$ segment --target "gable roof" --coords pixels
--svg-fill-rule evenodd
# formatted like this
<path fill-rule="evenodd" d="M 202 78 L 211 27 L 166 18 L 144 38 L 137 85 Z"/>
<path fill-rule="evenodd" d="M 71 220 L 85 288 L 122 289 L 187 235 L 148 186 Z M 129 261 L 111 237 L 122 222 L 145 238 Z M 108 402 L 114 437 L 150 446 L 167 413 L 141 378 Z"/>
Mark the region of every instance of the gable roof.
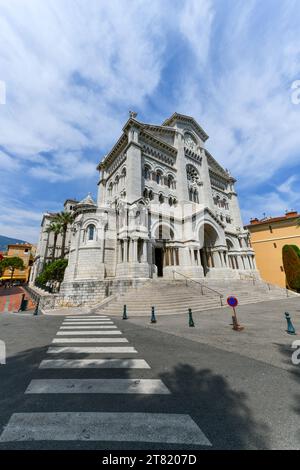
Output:
<path fill-rule="evenodd" d="M 200 134 L 201 137 L 204 142 L 210 137 L 208 135 L 193 117 L 185 115 L 175 112 L 168 118 L 162 123 L 162 126 L 172 126 L 172 124 L 176 121 L 186 122 L 187 123 L 192 125 L 196 131 L 196 132 Z"/>

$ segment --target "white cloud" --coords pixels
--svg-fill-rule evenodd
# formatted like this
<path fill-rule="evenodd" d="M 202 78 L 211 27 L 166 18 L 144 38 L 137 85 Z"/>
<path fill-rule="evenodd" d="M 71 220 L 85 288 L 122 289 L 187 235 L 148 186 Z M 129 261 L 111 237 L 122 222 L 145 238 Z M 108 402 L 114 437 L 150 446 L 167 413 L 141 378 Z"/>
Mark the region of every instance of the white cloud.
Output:
<path fill-rule="evenodd" d="M 286 166 L 287 161 L 290 167 L 299 163 L 300 147 L 300 106 L 291 105 L 290 86 L 295 77 L 300 79 L 300 45 L 298 39 L 298 25 L 300 18 L 299 2 L 282 2 L 273 10 L 266 5 L 263 9 L 260 1 L 231 2 L 230 12 L 226 11 L 225 2 L 217 4 L 222 8 L 216 9 L 216 2 L 210 18 L 210 45 L 204 44 L 204 54 L 201 53 L 203 40 L 201 27 L 192 28 L 190 46 L 198 60 L 189 70 L 176 108 L 184 109 L 186 113 L 193 114 L 211 137 L 207 143 L 207 147 L 224 166 L 228 167 L 239 178 L 241 187 L 249 189 L 271 179 L 275 172 Z"/>
<path fill-rule="evenodd" d="M 78 152 L 59 152 L 46 159 L 43 165 L 33 166 L 28 173 L 35 178 L 44 179 L 52 183 L 64 181 L 70 181 L 76 179 L 82 179 L 88 177 L 90 178 L 94 176 L 96 172 L 96 168 L 95 163 L 90 161 Z"/>
<path fill-rule="evenodd" d="M 160 79 L 164 41 L 162 19 L 159 15 L 160 2 L 140 1 L 129 2 L 115 1 L 77 0 L 53 0 L 48 2 L 11 0 L 1 3 L 0 34 L 0 69 L 7 84 L 7 103 L 0 111 L 1 145 L 23 157 L 35 155 L 42 151 L 59 151 L 66 148 L 79 150 L 87 146 L 105 147 L 119 134 L 125 108 L 142 106 L 145 98 L 153 92 Z"/>
<path fill-rule="evenodd" d="M 7 200 L 6 204 L 1 206 L 0 230 L 0 234 L 6 236 L 20 239 L 34 243 L 37 242 L 39 227 L 43 213 L 39 211 L 28 210 L 20 207 L 17 207 L 15 202 Z"/>
<path fill-rule="evenodd" d="M 201 64 L 205 64 L 208 55 L 211 42 L 211 26 L 214 15 L 213 2 L 210 0 L 188 0 L 184 5 L 183 11 L 180 16 L 179 29 L 183 35 L 189 42 L 194 51 L 195 56 L 199 62 L 197 65 Z"/>
<path fill-rule="evenodd" d="M 6 105 L 0 107 L 0 171 L 17 175 L 10 185 L 0 185 L 1 205 L 6 207 L 5 220 L 1 216 L 0 233 L 12 235 L 28 229 L 28 237 L 38 230 L 37 212 L 29 211 L 26 216 L 14 211 L 21 205 L 9 199 L 12 190 L 22 199 L 30 197 L 30 184 L 41 182 L 80 184 L 93 177 L 97 161 L 119 135 L 129 109 L 143 111 L 147 121 L 160 114 L 162 107 L 193 115 L 210 135 L 207 147 L 239 180 L 245 217 L 255 216 L 252 211 L 283 211 L 298 204 L 294 178 L 287 180 L 263 196 L 252 194 L 256 185 L 259 189 L 283 168 L 299 164 L 300 135 L 299 131 L 300 107 L 291 103 L 291 83 L 300 78 L 300 46 L 298 38 L 300 15 L 299 2 L 291 0 L 276 2 L 276 8 L 271 8 L 271 2 L 248 1 L 216 2 L 212 0 L 161 1 L 157 0 L 108 1 L 102 0 L 0 0 L 0 79 L 6 83 Z M 176 66 L 179 72 L 168 75 L 168 60 L 181 49 Z M 162 83 L 169 86 L 167 92 L 157 93 Z M 49 193 L 49 200 L 56 197 Z M 20 187 L 12 189 L 13 183 Z"/>
<path fill-rule="evenodd" d="M 20 168 L 20 165 L 16 158 L 9 155 L 0 150 L 0 172 L 4 170 L 9 172 L 14 171 Z"/>

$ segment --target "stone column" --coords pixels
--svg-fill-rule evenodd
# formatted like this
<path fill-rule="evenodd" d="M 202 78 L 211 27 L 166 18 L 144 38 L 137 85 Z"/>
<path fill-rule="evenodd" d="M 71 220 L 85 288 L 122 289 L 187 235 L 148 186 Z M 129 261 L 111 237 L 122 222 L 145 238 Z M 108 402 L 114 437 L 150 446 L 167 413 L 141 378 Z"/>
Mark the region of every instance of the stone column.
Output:
<path fill-rule="evenodd" d="M 142 263 L 147 263 L 148 259 L 148 255 L 147 257 L 148 251 L 148 240 L 144 239 L 143 242 L 142 261 L 141 259 Z"/>
<path fill-rule="evenodd" d="M 241 260 L 241 255 L 237 255 L 236 257 L 237 261 L 238 269 L 243 269 L 242 258 Z"/>
<path fill-rule="evenodd" d="M 124 239 L 123 242 L 123 263 L 127 263 L 128 261 L 128 239 Z"/>
<path fill-rule="evenodd" d="M 179 254 L 179 248 L 175 248 L 175 262 L 176 264 L 174 265 L 178 266 L 180 265 Z"/>
<path fill-rule="evenodd" d="M 132 203 L 141 197 L 142 189 L 142 155 L 141 148 L 138 141 L 139 139 L 139 130 L 133 124 L 128 131 L 128 141 L 129 141 L 126 153 L 127 155 L 126 159 L 127 173 L 127 202 Z"/>
<path fill-rule="evenodd" d="M 198 256 L 199 262 L 199 266 L 202 266 L 201 255 L 201 249 L 198 249 Z"/>
<path fill-rule="evenodd" d="M 170 265 L 169 253 L 169 249 L 170 248 L 166 247 L 165 252 L 165 265 L 168 266 Z"/>
<path fill-rule="evenodd" d="M 213 263 L 215 268 L 220 268 L 221 266 L 220 258 L 219 256 L 219 252 L 217 251 L 213 251 L 212 253 Z"/>
<path fill-rule="evenodd" d="M 178 130 L 175 135 L 175 146 L 177 146 L 177 156 L 176 160 L 177 170 L 177 194 L 179 203 L 182 202 L 189 201 L 186 168 L 186 159 L 184 151 L 184 145 L 183 134 Z"/>
<path fill-rule="evenodd" d="M 118 258 L 117 263 L 121 263 L 122 261 L 122 241 L 120 240 L 118 240 Z"/>
<path fill-rule="evenodd" d="M 138 251 L 137 253 L 138 247 L 138 239 L 133 239 L 132 242 L 132 260 L 133 262 L 137 262 L 138 260 Z"/>
<path fill-rule="evenodd" d="M 248 254 L 246 258 L 247 258 L 247 260 L 249 267 L 250 271 L 252 268 L 253 270 L 251 262 L 251 258 Z"/>

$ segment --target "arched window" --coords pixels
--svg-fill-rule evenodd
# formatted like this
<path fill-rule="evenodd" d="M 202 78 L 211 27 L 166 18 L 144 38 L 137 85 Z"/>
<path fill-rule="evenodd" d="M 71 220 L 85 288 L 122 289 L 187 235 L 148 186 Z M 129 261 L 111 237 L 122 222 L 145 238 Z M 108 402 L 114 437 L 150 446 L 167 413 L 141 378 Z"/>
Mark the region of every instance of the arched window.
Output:
<path fill-rule="evenodd" d="M 149 189 L 145 188 L 143 193 L 143 197 L 146 198 L 148 198 L 149 197 L 148 190 Z"/>
<path fill-rule="evenodd" d="M 167 184 L 169 188 L 173 188 L 174 184 L 174 179 L 170 174 L 167 179 Z"/>
<path fill-rule="evenodd" d="M 161 184 L 162 175 L 160 171 L 157 171 L 156 174 L 156 182 L 157 184 Z"/>
<path fill-rule="evenodd" d="M 147 180 L 151 179 L 150 178 L 150 168 L 147 166 L 145 166 L 144 169 L 144 178 Z"/>
<path fill-rule="evenodd" d="M 152 200 L 154 199 L 154 196 L 152 190 L 150 190 L 149 193 L 149 199 Z"/>
<path fill-rule="evenodd" d="M 162 204 L 164 203 L 164 198 L 163 194 L 160 194 L 159 197 L 159 203 Z"/>
<path fill-rule="evenodd" d="M 169 197 L 169 205 L 172 206 L 173 205 L 173 201 L 172 197 Z"/>
<path fill-rule="evenodd" d="M 89 241 L 94 240 L 95 232 L 95 226 L 93 224 L 89 224 L 91 225 L 88 225 L 87 229 L 87 233 L 88 237 L 87 238 Z"/>
<path fill-rule="evenodd" d="M 119 176 L 117 175 L 114 182 L 115 186 L 115 191 L 118 192 L 119 186 Z"/>

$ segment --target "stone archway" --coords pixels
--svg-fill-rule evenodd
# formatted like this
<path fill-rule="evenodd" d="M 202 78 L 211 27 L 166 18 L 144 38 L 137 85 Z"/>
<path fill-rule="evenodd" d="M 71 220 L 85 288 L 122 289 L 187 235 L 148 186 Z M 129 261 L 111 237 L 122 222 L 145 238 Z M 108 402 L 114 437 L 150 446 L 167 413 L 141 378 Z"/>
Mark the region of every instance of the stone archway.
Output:
<path fill-rule="evenodd" d="M 153 229 L 152 238 L 153 259 L 153 263 L 156 267 L 156 272 L 158 277 L 164 277 L 164 268 L 174 264 L 174 260 L 178 260 L 178 254 L 174 252 L 173 254 L 173 249 L 168 246 L 169 243 L 173 241 L 175 236 L 173 228 L 168 224 L 163 222 L 159 222 Z"/>
<path fill-rule="evenodd" d="M 218 255 L 214 250 L 215 246 L 219 244 L 219 235 L 216 229 L 209 223 L 205 222 L 203 226 L 199 229 L 199 239 L 201 243 L 202 247 L 200 250 L 200 254 L 201 262 L 203 268 L 204 276 L 206 276 L 211 269 L 217 267 L 219 264 L 219 260 L 215 257 Z"/>

